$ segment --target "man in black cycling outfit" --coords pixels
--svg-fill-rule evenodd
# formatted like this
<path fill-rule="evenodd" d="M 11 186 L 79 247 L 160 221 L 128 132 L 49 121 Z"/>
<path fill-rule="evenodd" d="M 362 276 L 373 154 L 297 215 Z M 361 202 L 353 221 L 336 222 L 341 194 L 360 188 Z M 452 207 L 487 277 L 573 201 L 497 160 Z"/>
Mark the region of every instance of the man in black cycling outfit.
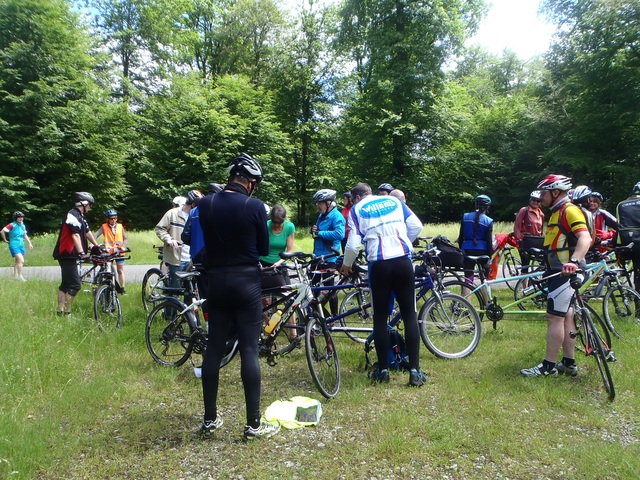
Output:
<path fill-rule="evenodd" d="M 247 419 L 243 434 L 246 440 L 271 436 L 280 430 L 279 424 L 261 421 L 260 408 L 261 374 L 259 364 L 258 340 L 262 326 L 261 273 L 259 266 L 259 256 L 269 254 L 269 239 L 265 206 L 262 201 L 251 197 L 263 177 L 262 168 L 252 157 L 243 153 L 235 158 L 229 169 L 229 180 L 221 193 L 201 199 L 198 207 L 206 251 L 205 263 L 208 275 L 209 287 L 207 301 L 209 305 L 209 331 L 207 347 L 202 367 L 202 381 L 205 412 L 201 432 L 205 434 L 211 434 L 224 423 L 217 411 L 217 399 L 220 363 L 226 348 L 227 339 L 232 331 L 237 334 L 241 359 L 241 376 L 244 387 Z"/>

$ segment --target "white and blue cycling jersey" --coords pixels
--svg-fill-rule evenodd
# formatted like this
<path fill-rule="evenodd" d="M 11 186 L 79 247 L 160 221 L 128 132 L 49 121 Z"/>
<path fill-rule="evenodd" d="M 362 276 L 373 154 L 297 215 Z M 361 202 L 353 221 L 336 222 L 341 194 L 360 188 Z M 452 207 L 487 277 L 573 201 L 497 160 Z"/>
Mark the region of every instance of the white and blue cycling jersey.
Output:
<path fill-rule="evenodd" d="M 355 204 L 351 210 L 348 218 L 350 233 L 345 250 L 344 264 L 348 266 L 352 265 L 362 243 L 364 244 L 368 262 L 372 262 L 412 255 L 413 249 L 412 243 L 418 236 L 422 229 L 422 223 L 418 218 L 405 204 L 395 197 L 368 195 Z"/>

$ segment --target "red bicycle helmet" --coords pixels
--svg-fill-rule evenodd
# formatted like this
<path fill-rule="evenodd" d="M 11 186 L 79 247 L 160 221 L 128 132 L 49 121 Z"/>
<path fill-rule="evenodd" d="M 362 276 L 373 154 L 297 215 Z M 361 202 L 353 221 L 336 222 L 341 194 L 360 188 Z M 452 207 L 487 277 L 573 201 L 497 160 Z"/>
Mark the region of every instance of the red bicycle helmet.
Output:
<path fill-rule="evenodd" d="M 551 174 L 548 175 L 538 184 L 537 189 L 542 190 L 559 190 L 566 191 L 572 188 L 571 178 L 561 175 Z"/>

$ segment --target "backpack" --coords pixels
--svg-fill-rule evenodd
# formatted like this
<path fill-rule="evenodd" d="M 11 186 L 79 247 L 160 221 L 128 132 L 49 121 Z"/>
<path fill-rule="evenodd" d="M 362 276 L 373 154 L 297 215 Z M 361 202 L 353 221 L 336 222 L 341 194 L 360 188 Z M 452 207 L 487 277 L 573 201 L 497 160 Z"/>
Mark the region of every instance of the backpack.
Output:
<path fill-rule="evenodd" d="M 437 247 L 440 252 L 438 256 L 441 262 L 442 266 L 460 268 L 464 267 L 464 261 L 465 257 L 463 251 L 452 243 L 447 237 L 440 235 L 432 239 L 432 244 Z"/>
<path fill-rule="evenodd" d="M 571 230 L 566 227 L 567 223 L 566 218 L 566 209 L 569 204 L 568 202 L 561 207 L 559 214 L 558 227 L 568 240 L 568 247 L 558 250 L 566 250 L 575 247 L 577 241 L 576 236 Z M 580 209 L 584 216 L 591 239 L 591 248 L 595 243 L 596 239 L 595 230 L 595 224 L 593 216 L 589 210 L 580 205 L 572 204 Z"/>
<path fill-rule="evenodd" d="M 388 370 L 410 370 L 408 356 L 406 352 L 406 346 L 405 341 L 401 333 L 395 328 L 390 325 L 387 325 L 388 329 L 387 330 L 389 337 L 388 366 Z M 369 352 L 375 352 L 374 339 L 374 335 L 372 331 L 365 342 L 365 350 L 366 368 L 377 368 L 378 362 L 371 363 Z"/>

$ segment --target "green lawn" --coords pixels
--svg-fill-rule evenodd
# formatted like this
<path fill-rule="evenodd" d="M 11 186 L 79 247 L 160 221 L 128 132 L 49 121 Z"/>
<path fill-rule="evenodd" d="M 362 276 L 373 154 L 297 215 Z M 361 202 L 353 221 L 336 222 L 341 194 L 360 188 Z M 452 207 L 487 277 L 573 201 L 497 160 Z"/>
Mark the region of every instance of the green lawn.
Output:
<path fill-rule="evenodd" d="M 640 463 L 638 407 L 640 326 L 623 325 L 624 339 L 615 341 L 616 362 L 612 367 L 618 397 L 612 404 L 608 401 L 592 359 L 579 357 L 580 373 L 576 378 L 524 379 L 518 369 L 538 363 L 543 356 L 545 327 L 542 319 L 524 321 L 517 317 L 500 322 L 496 331 L 485 321 L 483 337 L 476 352 L 464 360 L 442 362 L 421 348 L 422 367 L 429 373 L 429 383 L 421 389 L 408 388 L 406 374 L 393 374 L 389 386 L 371 385 L 365 377 L 363 347 L 341 336 L 336 339 L 342 365 L 342 387 L 337 397 L 327 402 L 315 389 L 301 348 L 271 368 L 263 362 L 263 409 L 273 401 L 303 394 L 322 400 L 324 414 L 319 426 L 282 432 L 271 439 L 247 446 L 240 441 L 244 422 L 244 399 L 240 382 L 238 357 L 222 371 L 219 406 L 226 423 L 211 441 L 201 441 L 195 433 L 203 413 L 201 387 L 188 364 L 175 370 L 154 365 L 144 343 L 144 315 L 135 286 L 123 300 L 125 327 L 114 335 L 101 334 L 92 320 L 91 294 L 79 294 L 71 317 L 52 316 L 55 305 L 55 283 L 31 281 L 26 284 L 6 281 L 0 291 L 0 307 L 4 313 L 0 346 L 0 479 L 154 479 L 389 478 L 636 478 Z"/>

